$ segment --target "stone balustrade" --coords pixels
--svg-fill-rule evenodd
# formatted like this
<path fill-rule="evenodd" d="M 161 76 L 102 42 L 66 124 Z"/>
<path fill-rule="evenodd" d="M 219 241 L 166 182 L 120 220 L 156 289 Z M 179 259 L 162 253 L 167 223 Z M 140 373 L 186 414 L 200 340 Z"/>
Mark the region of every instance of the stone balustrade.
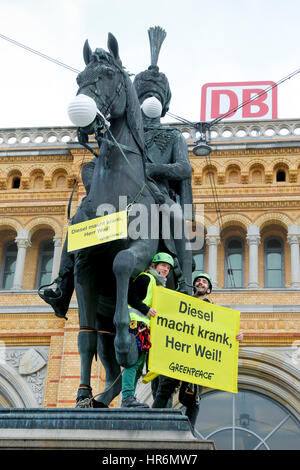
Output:
<path fill-rule="evenodd" d="M 300 140 L 300 120 L 288 119 L 282 120 L 276 120 L 246 121 L 227 121 L 221 122 L 213 126 L 210 131 L 210 141 L 213 143 L 224 142 L 245 142 L 255 140 L 268 141 L 277 140 Z M 14 147 L 33 147 L 40 146 L 52 147 L 65 145 L 71 142 L 77 142 L 76 127 L 56 127 L 4 129 L 0 129 L 0 148 Z M 175 122 L 166 125 L 179 128 L 189 144 L 195 142 L 198 137 L 198 131 L 191 126 Z"/>
<path fill-rule="evenodd" d="M 0 129 L 0 148 L 5 148 L 10 147 L 14 148 L 31 147 L 53 147 L 65 145 L 70 142 L 77 142 L 76 127 L 50 127 L 48 128 L 28 128 L 6 129 Z"/>
<path fill-rule="evenodd" d="M 213 126 L 210 130 L 210 139 L 211 143 L 224 142 L 241 142 L 254 141 L 291 140 L 300 140 L 300 120 L 281 120 L 244 121 L 227 121 L 221 122 Z M 179 128 L 188 142 L 194 142 L 199 137 L 199 133 L 197 130 L 190 126 L 178 123 L 173 123 L 169 125 Z"/>

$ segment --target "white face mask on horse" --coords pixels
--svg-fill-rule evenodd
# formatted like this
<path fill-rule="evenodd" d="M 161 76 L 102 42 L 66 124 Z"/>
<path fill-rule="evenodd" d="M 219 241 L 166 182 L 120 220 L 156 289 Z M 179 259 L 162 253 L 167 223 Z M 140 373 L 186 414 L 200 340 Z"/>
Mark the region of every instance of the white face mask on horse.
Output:
<path fill-rule="evenodd" d="M 104 130 L 110 126 L 110 124 L 107 120 L 105 116 L 98 110 L 96 103 L 92 98 L 84 94 L 79 93 L 71 102 L 68 107 L 68 115 L 71 121 L 75 126 L 80 127 L 85 127 L 90 125 L 95 119 L 98 114 L 104 122 Z"/>

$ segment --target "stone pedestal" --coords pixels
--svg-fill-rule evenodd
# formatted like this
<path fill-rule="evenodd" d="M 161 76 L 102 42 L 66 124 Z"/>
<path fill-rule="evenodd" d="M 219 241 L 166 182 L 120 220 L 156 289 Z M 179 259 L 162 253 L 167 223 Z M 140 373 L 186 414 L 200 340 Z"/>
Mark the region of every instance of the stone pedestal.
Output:
<path fill-rule="evenodd" d="M 167 409 L 128 409 L 124 408 L 112 409 L 0 409 L 0 451 L 5 450 L 119 450 L 146 450 L 183 451 L 215 450 L 213 441 L 201 441 L 193 435 L 188 418 L 179 410 Z"/>

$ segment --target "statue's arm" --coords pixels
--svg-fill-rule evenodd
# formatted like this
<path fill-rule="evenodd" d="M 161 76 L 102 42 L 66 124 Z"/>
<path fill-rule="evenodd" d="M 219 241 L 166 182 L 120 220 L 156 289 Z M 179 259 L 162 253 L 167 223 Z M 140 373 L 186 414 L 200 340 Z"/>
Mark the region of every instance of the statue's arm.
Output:
<path fill-rule="evenodd" d="M 187 178 L 191 177 L 192 171 L 188 155 L 187 147 L 186 142 L 184 138 L 179 131 L 173 142 L 172 147 L 172 163 L 166 164 L 155 164 L 151 163 L 146 165 L 148 176 L 155 178 L 163 178 L 169 180 L 183 180 Z"/>

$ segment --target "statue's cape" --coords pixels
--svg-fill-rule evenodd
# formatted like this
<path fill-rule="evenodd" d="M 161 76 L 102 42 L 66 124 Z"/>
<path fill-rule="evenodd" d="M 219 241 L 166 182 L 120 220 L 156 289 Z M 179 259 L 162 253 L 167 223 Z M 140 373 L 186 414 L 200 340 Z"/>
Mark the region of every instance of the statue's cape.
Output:
<path fill-rule="evenodd" d="M 149 155 L 149 150 L 148 153 L 148 158 L 153 163 L 171 163 L 168 161 L 164 161 L 163 152 L 170 143 L 176 134 L 181 134 L 181 132 L 176 128 L 168 126 L 163 126 L 160 124 L 151 125 L 147 124 L 144 128 L 145 132 L 146 148 L 148 143 L 152 144 L 151 131 L 157 131 L 155 142 L 156 147 L 158 147 L 158 153 L 153 153 Z M 171 190 L 176 194 L 176 198 L 175 202 L 180 204 L 186 220 L 193 221 L 194 219 L 193 197 L 192 193 L 191 176 L 183 180 L 169 180 L 168 183 Z M 188 159 L 188 155 L 186 155 L 187 161 Z M 174 200 L 174 196 L 170 195 Z M 149 133 L 150 139 L 148 136 Z"/>
<path fill-rule="evenodd" d="M 176 194 L 178 199 L 177 202 L 181 205 L 184 216 L 187 221 L 194 221 L 194 213 L 192 193 L 191 186 L 191 182 L 190 178 L 188 178 L 177 183 Z M 175 256 L 177 256 L 175 244 L 173 237 L 168 238 L 170 239 L 161 239 L 167 249 Z"/>
<path fill-rule="evenodd" d="M 183 210 L 184 215 L 186 220 L 193 221 L 194 219 L 194 215 L 193 200 L 191 182 L 191 178 L 186 178 L 188 179 L 183 180 L 178 183 L 178 193 L 180 201 L 180 204 Z"/>

